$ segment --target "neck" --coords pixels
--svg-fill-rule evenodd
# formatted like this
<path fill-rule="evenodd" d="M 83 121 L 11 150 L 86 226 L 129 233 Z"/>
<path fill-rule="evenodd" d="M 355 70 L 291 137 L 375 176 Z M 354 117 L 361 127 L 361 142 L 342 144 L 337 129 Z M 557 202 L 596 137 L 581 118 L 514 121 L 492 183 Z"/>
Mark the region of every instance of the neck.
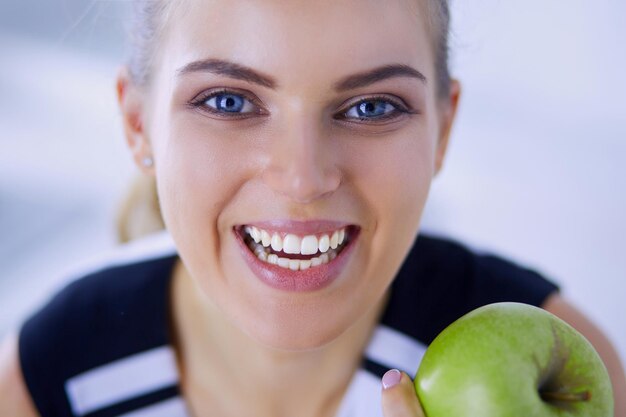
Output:
<path fill-rule="evenodd" d="M 198 415 L 246 416 L 334 416 L 355 371 L 359 367 L 361 356 L 387 300 L 386 296 L 364 316 L 336 339 L 321 348 L 304 351 L 285 351 L 262 345 L 242 332 L 206 300 L 194 284 L 181 263 L 175 270 L 173 286 L 173 314 L 176 331 L 183 393 Z"/>

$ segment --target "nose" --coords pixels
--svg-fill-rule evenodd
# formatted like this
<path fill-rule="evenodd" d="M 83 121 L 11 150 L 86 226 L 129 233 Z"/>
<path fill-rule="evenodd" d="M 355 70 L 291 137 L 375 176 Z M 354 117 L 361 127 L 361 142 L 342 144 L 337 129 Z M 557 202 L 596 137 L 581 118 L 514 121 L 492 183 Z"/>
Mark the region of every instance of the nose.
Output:
<path fill-rule="evenodd" d="M 269 141 L 269 153 L 268 164 L 263 174 L 264 182 L 278 193 L 300 203 L 308 203 L 323 197 L 336 190 L 341 182 L 341 173 L 336 164 L 337 152 L 333 152 L 332 139 L 323 133 L 323 127 L 314 121 L 303 116 L 294 118 Z"/>

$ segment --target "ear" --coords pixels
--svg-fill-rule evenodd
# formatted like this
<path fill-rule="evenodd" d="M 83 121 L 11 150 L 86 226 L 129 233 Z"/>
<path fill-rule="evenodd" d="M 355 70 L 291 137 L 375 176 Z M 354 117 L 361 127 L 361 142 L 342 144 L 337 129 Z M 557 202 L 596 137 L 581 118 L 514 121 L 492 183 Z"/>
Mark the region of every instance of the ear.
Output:
<path fill-rule="evenodd" d="M 450 136 L 453 123 L 455 119 L 461 92 L 461 87 L 458 80 L 452 80 L 451 82 L 449 96 L 441 99 L 440 110 L 441 108 L 440 123 L 439 136 L 436 150 L 435 161 L 435 176 L 439 173 L 442 168 L 448 146 Z"/>
<path fill-rule="evenodd" d="M 133 83 L 127 67 L 122 67 L 119 72 L 116 83 L 116 87 L 118 103 L 121 113 L 126 141 L 131 152 L 135 163 L 142 172 L 149 175 L 154 175 L 153 160 L 152 148 L 146 131 L 144 122 L 146 117 L 143 105 L 143 92 L 141 88 Z"/>

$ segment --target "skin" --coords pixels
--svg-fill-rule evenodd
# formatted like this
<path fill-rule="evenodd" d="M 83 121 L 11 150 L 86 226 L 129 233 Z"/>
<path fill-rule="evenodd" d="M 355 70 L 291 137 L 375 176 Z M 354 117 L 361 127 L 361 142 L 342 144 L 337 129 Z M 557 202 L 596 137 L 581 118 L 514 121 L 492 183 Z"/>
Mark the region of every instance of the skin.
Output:
<path fill-rule="evenodd" d="M 174 9 L 162 37 L 149 86 L 134 86 L 125 70 L 121 72 L 117 86 L 127 140 L 137 164 L 148 175 L 156 175 L 165 223 L 177 244 L 182 261 L 175 268 L 172 291 L 173 319 L 183 394 L 195 415 L 243 416 L 333 416 L 387 299 L 388 287 L 416 235 L 432 178 L 441 169 L 459 96 L 459 84 L 454 82 L 448 97 L 437 96 L 434 57 L 424 8 L 413 0 L 382 2 L 356 0 L 311 2 L 255 0 L 220 2 L 195 0 Z M 325 289 L 309 294 L 281 293 L 260 283 L 241 259 L 232 230 L 233 226 L 268 219 L 325 219 L 346 221 L 362 227 L 353 255 L 339 279 Z M 221 118 L 187 104 L 201 93 L 225 87 L 259 98 L 263 113 L 236 120 Z M 0 361 L 0 399 L 11 395 L 12 402 L 0 401 L 0 415 L 35 415 L 22 381 L 14 338 Z M 379 124 L 336 119 L 358 100 L 373 95 L 399 99 L 416 112 Z M 228 59 L 276 79 L 276 89 L 209 73 L 178 74 L 178 70 L 191 62 L 208 58 Z M 426 82 L 410 77 L 397 77 L 339 93 L 332 86 L 343 77 L 395 62 L 412 66 L 425 76 Z M 382 406 L 385 417 L 420 416 L 421 409 L 410 378 L 404 374 L 400 384 L 383 391 Z M 141 163 L 146 156 L 154 157 L 154 166 L 146 169 Z M 13 404 L 20 411 L 3 412 Z"/>

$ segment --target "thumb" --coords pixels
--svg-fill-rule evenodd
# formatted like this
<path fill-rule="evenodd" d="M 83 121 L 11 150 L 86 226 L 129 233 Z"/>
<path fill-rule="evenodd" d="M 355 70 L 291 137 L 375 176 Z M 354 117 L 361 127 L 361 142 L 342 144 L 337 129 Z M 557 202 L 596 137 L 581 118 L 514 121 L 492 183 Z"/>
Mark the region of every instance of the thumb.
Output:
<path fill-rule="evenodd" d="M 419 402 L 412 380 L 407 374 L 396 369 L 393 369 L 386 372 L 382 379 L 382 408 L 384 417 L 426 417 Z"/>

